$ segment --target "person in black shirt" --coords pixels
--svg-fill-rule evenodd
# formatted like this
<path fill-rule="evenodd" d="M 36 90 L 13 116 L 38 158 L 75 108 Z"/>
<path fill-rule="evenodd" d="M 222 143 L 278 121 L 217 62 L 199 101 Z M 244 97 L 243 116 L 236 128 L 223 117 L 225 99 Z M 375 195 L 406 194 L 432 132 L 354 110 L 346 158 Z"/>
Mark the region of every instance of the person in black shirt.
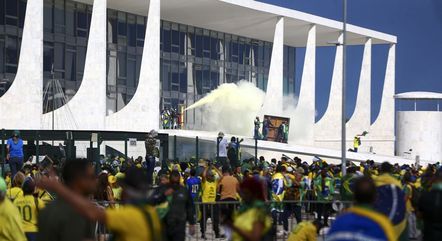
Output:
<path fill-rule="evenodd" d="M 180 179 L 181 177 L 179 172 L 174 170 L 170 175 L 170 180 L 165 192 L 167 196 L 171 197 L 169 203 L 169 210 L 164 218 L 164 221 L 166 229 L 166 237 L 168 241 L 184 241 L 186 236 L 185 235 L 186 222 L 190 223 L 189 230 L 189 234 L 192 235 L 195 233 L 195 228 L 196 218 L 194 206 L 192 199 L 188 191 L 184 186 L 180 185 Z"/>

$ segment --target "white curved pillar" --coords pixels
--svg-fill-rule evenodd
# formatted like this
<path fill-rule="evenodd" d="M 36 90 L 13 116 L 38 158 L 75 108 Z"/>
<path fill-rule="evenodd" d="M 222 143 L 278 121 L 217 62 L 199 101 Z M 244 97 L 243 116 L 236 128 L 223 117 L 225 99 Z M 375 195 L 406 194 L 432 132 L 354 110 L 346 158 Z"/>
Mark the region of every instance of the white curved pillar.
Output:
<path fill-rule="evenodd" d="M 87 50 L 83 78 L 80 87 L 76 93 L 68 103 L 54 111 L 54 129 L 60 129 L 100 130 L 105 130 L 104 119 L 106 115 L 106 49 L 107 43 L 106 39 L 107 15 L 107 0 L 94 0 L 91 23 L 89 34 Z M 43 115 L 43 128 L 47 129 L 51 128 L 52 122 L 52 111 Z"/>
<path fill-rule="evenodd" d="M 371 105 L 371 58 L 372 42 L 371 38 L 368 38 L 365 43 L 364 47 L 363 56 L 360 75 L 356 103 L 354 112 L 350 119 L 347 123 L 347 141 L 352 142 L 355 135 L 360 134 L 364 131 L 369 131 L 371 120 L 370 121 Z M 350 147 L 352 148 L 352 144 Z"/>
<path fill-rule="evenodd" d="M 121 110 L 106 117 L 106 128 L 110 130 L 139 131 L 146 131 L 159 128 L 160 102 L 160 0 L 150 0 L 149 3 L 148 17 L 146 27 L 146 32 L 138 86 L 131 101 Z"/>
<path fill-rule="evenodd" d="M 262 114 L 279 115 L 282 113 L 283 107 L 283 63 L 284 41 L 284 17 L 278 17 L 275 27 L 274 37 L 270 64 L 269 71 L 266 93 L 263 105 L 261 112 Z"/>
<path fill-rule="evenodd" d="M 298 102 L 296 109 L 295 120 L 292 120 L 291 126 L 290 135 L 295 137 L 296 143 L 301 143 L 307 145 L 313 145 L 314 139 L 315 110 L 315 83 L 316 61 L 316 25 L 312 25 L 308 31 L 308 35 L 307 40 L 302 78 Z"/>
<path fill-rule="evenodd" d="M 386 154 L 390 155 L 394 154 L 395 130 L 394 126 L 395 120 L 395 103 L 394 99 L 395 89 L 395 53 L 396 45 L 391 43 L 388 53 L 383 90 L 380 109 L 379 114 L 374 123 L 371 125 L 370 130 L 369 138 L 373 140 L 372 144 L 374 151 L 379 154 Z M 375 141 L 376 140 L 383 140 L 381 141 Z"/>
<path fill-rule="evenodd" d="M 43 102 L 42 98 L 43 82 L 43 0 L 33 0 L 27 2 L 26 12 L 22 38 L 20 54 L 16 76 L 12 84 L 8 90 L 0 99 L 0 128 L 13 129 L 40 129 Z"/>
<path fill-rule="evenodd" d="M 315 139 L 316 143 L 323 147 L 332 147 L 337 148 L 341 133 L 341 127 L 342 99 L 342 79 L 343 57 L 343 46 L 339 44 L 336 48 L 333 73 L 331 83 L 329 99 L 327 108 L 324 114 L 320 120 L 315 124 Z M 337 41 L 342 44 L 343 36 L 341 33 Z"/>

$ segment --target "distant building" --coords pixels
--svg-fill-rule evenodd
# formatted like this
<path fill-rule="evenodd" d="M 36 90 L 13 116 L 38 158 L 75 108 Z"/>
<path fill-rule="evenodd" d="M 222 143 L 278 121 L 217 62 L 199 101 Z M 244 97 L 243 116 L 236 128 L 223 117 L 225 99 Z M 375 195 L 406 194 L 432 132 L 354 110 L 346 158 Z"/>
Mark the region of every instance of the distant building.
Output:
<path fill-rule="evenodd" d="M 428 92 L 408 92 L 406 93 L 396 94 L 395 98 L 398 103 L 398 110 L 396 114 L 396 155 L 401 156 L 408 156 L 412 158 L 418 157 L 423 165 L 427 162 L 434 163 L 438 161 L 442 161 L 442 93 Z"/>

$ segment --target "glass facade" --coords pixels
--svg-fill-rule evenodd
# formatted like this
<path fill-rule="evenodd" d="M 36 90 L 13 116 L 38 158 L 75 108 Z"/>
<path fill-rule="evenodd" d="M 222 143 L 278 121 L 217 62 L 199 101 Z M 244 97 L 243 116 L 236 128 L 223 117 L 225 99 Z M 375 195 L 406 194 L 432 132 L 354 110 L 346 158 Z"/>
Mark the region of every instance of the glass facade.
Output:
<path fill-rule="evenodd" d="M 4 94 L 14 79 L 17 71 L 18 61 L 18 57 L 20 53 L 20 47 L 22 35 L 22 31 L 24 22 L 24 17 L 26 9 L 26 0 L 0 0 L 0 97 Z"/>
<path fill-rule="evenodd" d="M 161 90 L 161 108 L 166 107 L 177 108 L 179 104 L 190 105 L 221 84 L 237 82 L 243 80 L 251 82 L 263 90 L 266 88 L 273 43 L 161 20 L 161 68 L 160 72 Z M 51 70 L 53 69 L 54 78 L 60 81 L 66 96 L 70 99 L 79 88 L 83 75 L 88 35 L 92 11 L 92 6 L 68 0 L 44 0 L 44 81 L 45 87 L 52 77 Z M 136 90 L 138 82 L 144 42 L 147 17 L 108 9 L 107 42 L 107 104 L 108 114 L 118 111 L 130 101 Z M 26 4 L 26 0 L 0 0 L 0 25 L 0 71 L 1 83 L 5 82 L 10 83 L 15 75 L 19 53 L 20 38 L 22 29 Z M 295 47 L 284 46 L 284 95 L 295 94 Z M 0 95 L 5 91 L 0 88 Z"/>
<path fill-rule="evenodd" d="M 44 89 L 52 78 L 59 80 L 65 95 L 69 99 L 73 97 L 81 84 L 84 69 L 89 29 L 92 11 L 92 6 L 68 0 L 44 0 L 44 44 L 43 63 Z M 59 106 L 55 106 L 57 109 Z"/>

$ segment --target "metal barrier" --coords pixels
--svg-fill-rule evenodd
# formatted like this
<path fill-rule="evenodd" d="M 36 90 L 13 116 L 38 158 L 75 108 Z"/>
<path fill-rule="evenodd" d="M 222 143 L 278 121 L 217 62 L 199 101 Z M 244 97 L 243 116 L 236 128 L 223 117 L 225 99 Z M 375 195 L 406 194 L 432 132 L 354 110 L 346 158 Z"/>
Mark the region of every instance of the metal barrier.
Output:
<path fill-rule="evenodd" d="M 330 226 L 338 215 L 341 213 L 344 208 L 350 206 L 352 202 L 328 201 L 285 201 L 281 202 L 267 202 L 268 214 L 274 220 L 272 232 L 275 241 L 286 240 L 299 221 L 312 221 L 318 218 L 318 214 L 322 214 L 322 221 L 324 221 L 324 216 L 328 216 L 328 225 Z M 195 227 L 195 233 L 192 237 L 188 232 L 189 228 L 189 224 L 187 224 L 186 231 L 186 240 L 190 241 L 217 240 L 228 240 L 231 235 L 231 231 L 222 223 L 225 219 L 240 207 L 241 202 L 235 201 L 221 201 L 209 203 L 194 202 L 197 219 Z M 110 234 L 104 225 L 97 224 L 96 229 L 97 240 L 112 240 L 112 234 Z M 323 227 L 318 235 L 318 240 L 324 240 L 328 227 Z M 275 206 L 280 206 L 282 210 L 271 210 Z M 223 238 L 217 238 L 217 233 Z M 106 204 L 106 202 L 100 202 L 100 204 Z"/>

